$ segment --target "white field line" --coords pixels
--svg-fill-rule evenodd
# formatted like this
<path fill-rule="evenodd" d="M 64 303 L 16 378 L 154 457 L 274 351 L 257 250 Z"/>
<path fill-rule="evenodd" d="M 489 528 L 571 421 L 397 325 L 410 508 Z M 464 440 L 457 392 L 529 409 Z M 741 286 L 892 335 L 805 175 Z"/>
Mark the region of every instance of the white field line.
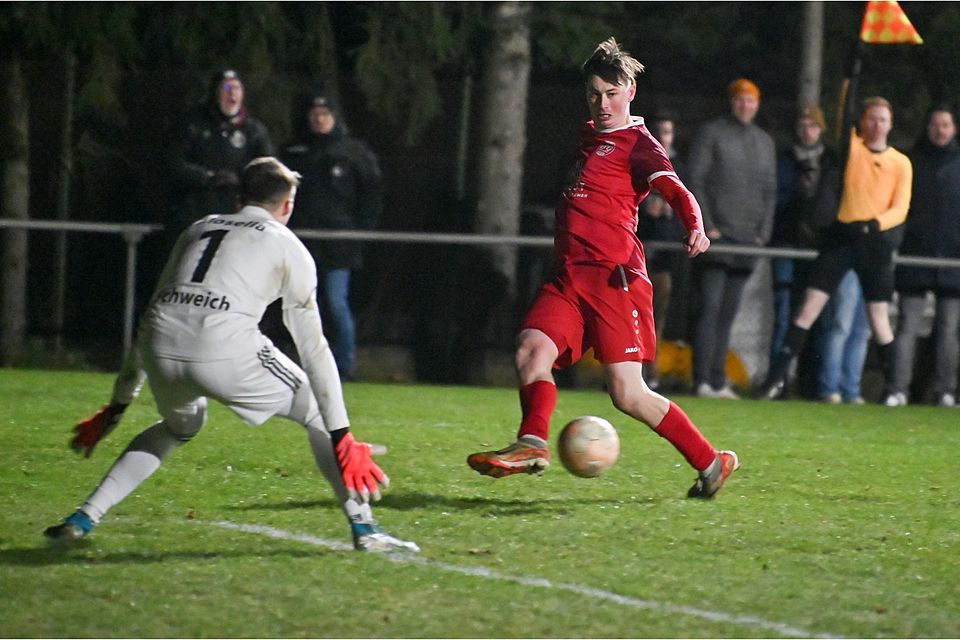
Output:
<path fill-rule="evenodd" d="M 692 617 L 720 623 L 727 623 L 774 632 L 787 637 L 810 638 L 842 638 L 841 635 L 816 633 L 784 623 L 766 620 L 752 616 L 737 615 L 716 611 L 635 598 L 600 589 L 577 584 L 556 582 L 549 579 L 505 574 L 483 567 L 467 567 L 431 560 L 407 553 L 381 554 L 391 562 L 417 565 L 452 573 L 543 588 L 570 592 L 598 600 L 611 602 L 632 608 Z M 225 521 L 198 523 L 222 528 L 261 535 L 272 538 L 300 542 L 339 551 L 353 550 L 352 544 L 325 539 L 306 534 L 300 534 L 266 526 L 242 524 Z"/>

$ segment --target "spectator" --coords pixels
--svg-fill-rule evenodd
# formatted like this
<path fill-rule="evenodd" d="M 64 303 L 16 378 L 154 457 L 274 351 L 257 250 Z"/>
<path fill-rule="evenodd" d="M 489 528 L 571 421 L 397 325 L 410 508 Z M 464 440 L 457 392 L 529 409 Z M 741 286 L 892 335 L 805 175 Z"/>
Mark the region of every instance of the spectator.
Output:
<path fill-rule="evenodd" d="M 816 105 L 801 109 L 796 122 L 796 142 L 778 155 L 777 172 L 778 183 L 777 204 L 771 241 L 774 246 L 794 248 L 814 248 L 819 235 L 836 216 L 839 162 L 835 152 L 824 145 L 823 137 L 826 127 L 823 111 Z M 771 341 L 771 360 L 780 349 L 794 311 L 801 303 L 810 261 L 790 258 L 774 258 L 771 263 L 774 294 L 774 328 Z"/>
<path fill-rule="evenodd" d="M 171 211 L 176 211 L 166 225 L 170 239 L 175 239 L 183 229 L 196 220 L 208 214 L 230 214 L 236 210 L 239 193 L 239 173 L 254 158 L 274 155 L 274 148 L 266 128 L 261 122 L 248 114 L 245 102 L 244 86 L 237 72 L 233 70 L 224 70 L 213 77 L 208 100 L 191 115 L 171 150 L 171 170 L 177 202 Z"/>
<path fill-rule="evenodd" d="M 728 85 L 731 113 L 705 124 L 694 141 L 689 162 L 690 186 L 701 205 L 707 236 L 717 245 L 763 246 L 771 237 L 776 201 L 776 155 L 773 139 L 754 122 L 760 104 L 760 90 L 751 80 L 739 79 Z M 755 258 L 724 253 L 708 253 L 693 262 L 694 281 L 700 297 L 700 313 L 695 325 L 692 339 L 694 391 L 698 396 L 733 399 L 739 398 L 726 380 L 725 367 L 732 325 L 738 309 L 744 288 L 755 266 Z"/>
<path fill-rule="evenodd" d="M 790 368 L 806 341 L 808 332 L 848 271 L 854 268 L 860 281 L 867 304 L 869 321 L 878 346 L 888 391 L 892 382 L 891 371 L 895 339 L 889 321 L 889 304 L 893 291 L 893 256 L 900 228 L 906 219 L 911 196 L 912 166 L 908 157 L 886 144 L 893 122 L 893 107 L 882 97 L 871 97 L 864 101 L 859 121 L 859 133 L 851 129 L 848 161 L 844 173 L 844 185 L 837 219 L 821 244 L 818 256 L 811 267 L 803 304 L 794 318 L 761 391 L 768 400 L 784 397 Z"/>
<path fill-rule="evenodd" d="M 822 136 L 826 128 L 823 112 L 816 106 L 809 106 L 801 111 L 797 121 L 797 144 L 780 155 L 778 166 L 778 205 L 772 243 L 776 245 L 809 248 L 815 247 L 819 236 L 835 217 L 838 204 L 839 166 L 836 154 L 825 147 Z M 869 331 L 860 285 L 853 273 L 849 272 L 839 286 L 838 293 L 824 311 L 820 335 L 815 349 L 808 350 L 810 357 L 823 363 L 819 367 L 807 366 L 801 369 L 819 369 L 816 382 L 818 397 L 833 403 L 843 402 L 861 403 L 860 383 L 867 350 Z M 802 303 L 810 261 L 776 257 L 772 262 L 774 291 L 775 321 L 770 357 L 772 363 L 782 347 L 791 319 Z"/>
<path fill-rule="evenodd" d="M 864 404 L 861 389 L 861 382 L 868 349 L 870 330 L 862 288 L 855 272 L 849 269 L 838 285 L 835 295 L 831 297 L 821 316 L 822 332 L 819 337 L 817 348 L 822 362 L 818 377 L 818 395 L 823 401 L 833 404 L 844 402 L 852 404 Z"/>
<path fill-rule="evenodd" d="M 322 91 L 315 91 L 310 96 L 304 111 L 304 129 L 299 140 L 283 149 L 283 161 L 302 175 L 302 184 L 298 196 L 294 228 L 335 229 L 371 229 L 375 227 L 382 209 L 382 175 L 377 157 L 365 143 L 350 134 L 332 96 Z M 316 260 L 330 341 L 341 379 L 354 380 L 356 373 L 356 334 L 354 320 L 349 301 L 350 274 L 363 266 L 363 245 L 356 241 L 308 241 L 305 242 Z"/>
<path fill-rule="evenodd" d="M 652 191 L 648 197 L 640 203 L 638 235 L 643 241 L 662 241 L 674 243 L 683 238 L 685 231 L 666 200 L 658 192 Z M 647 266 L 653 289 L 653 310 L 657 344 L 662 342 L 663 331 L 670 306 L 674 272 L 680 252 L 651 250 Z M 676 173 L 682 181 L 685 177 L 685 172 L 674 145 L 675 124 L 676 118 L 669 112 L 658 112 L 649 121 L 650 132 L 661 144 L 667 153 Z M 657 359 L 644 364 L 644 378 L 651 389 L 659 388 L 659 374 Z"/>
<path fill-rule="evenodd" d="M 903 254 L 960 259 L 960 150 L 956 138 L 956 124 L 953 112 L 948 106 L 939 105 L 928 111 L 926 134 L 915 147 L 911 157 L 915 170 L 913 184 L 914 195 L 905 228 L 905 235 L 901 250 Z M 935 341 L 935 393 L 939 406 L 955 406 L 956 400 L 959 349 L 958 326 L 960 322 L 960 269 L 923 267 L 901 265 L 896 268 L 896 287 L 899 293 L 899 313 L 892 393 L 887 399 L 887 405 L 897 406 L 907 404 L 913 368 L 915 346 L 925 308 L 927 291 L 932 291 L 936 298 L 934 325 Z"/>

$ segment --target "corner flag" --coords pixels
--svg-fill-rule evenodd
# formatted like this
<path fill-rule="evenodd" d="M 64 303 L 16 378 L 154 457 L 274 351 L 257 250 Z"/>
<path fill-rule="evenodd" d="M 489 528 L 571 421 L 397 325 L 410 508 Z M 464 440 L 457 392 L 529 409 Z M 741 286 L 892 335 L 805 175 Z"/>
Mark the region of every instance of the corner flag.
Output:
<path fill-rule="evenodd" d="M 866 10 L 861 28 L 860 39 L 863 43 L 875 44 L 922 44 L 923 40 L 911 23 L 899 4 L 894 0 L 868 0 Z"/>

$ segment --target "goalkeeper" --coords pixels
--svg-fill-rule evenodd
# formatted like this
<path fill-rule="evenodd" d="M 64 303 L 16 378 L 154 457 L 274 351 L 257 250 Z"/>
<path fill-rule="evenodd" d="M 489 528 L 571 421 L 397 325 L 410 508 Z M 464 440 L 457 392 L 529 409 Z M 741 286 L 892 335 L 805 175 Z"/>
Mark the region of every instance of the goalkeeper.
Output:
<path fill-rule="evenodd" d="M 199 432 L 207 418 L 207 396 L 223 403 L 251 425 L 260 425 L 275 414 L 303 424 L 318 466 L 334 490 L 351 527 L 355 549 L 372 551 L 419 550 L 416 544 L 395 538 L 382 530 L 373 517 L 370 503 L 390 481 L 371 457 L 374 447 L 352 437 L 335 362 L 323 334 L 316 299 L 316 269 L 310 253 L 287 227 L 300 177 L 274 158 L 263 157 L 250 162 L 241 173 L 241 209 L 235 214 L 206 216 L 182 233 L 161 275 L 156 292 L 142 320 L 138 340 L 116 381 L 111 403 L 79 426 L 70 446 L 89 457 L 99 441 L 112 430 L 149 375 L 161 420 L 135 437 L 86 501 L 60 524 L 44 530 L 51 540 L 68 541 L 86 537 L 103 516 L 157 470 L 164 459 Z M 268 303 L 282 297 L 284 321 L 294 340 L 303 363 L 302 370 L 259 332 L 258 323 Z"/>

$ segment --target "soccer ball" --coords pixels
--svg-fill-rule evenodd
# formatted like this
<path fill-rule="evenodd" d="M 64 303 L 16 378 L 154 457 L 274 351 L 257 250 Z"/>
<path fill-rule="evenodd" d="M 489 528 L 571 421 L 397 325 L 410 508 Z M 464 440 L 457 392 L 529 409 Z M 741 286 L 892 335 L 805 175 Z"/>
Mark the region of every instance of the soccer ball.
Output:
<path fill-rule="evenodd" d="M 616 430 L 607 420 L 593 416 L 583 416 L 572 420 L 561 431 L 558 442 L 558 448 L 560 459 L 564 467 L 572 474 L 579 477 L 589 478 L 598 476 L 614 465 L 619 458 L 620 450 L 619 438 Z"/>

